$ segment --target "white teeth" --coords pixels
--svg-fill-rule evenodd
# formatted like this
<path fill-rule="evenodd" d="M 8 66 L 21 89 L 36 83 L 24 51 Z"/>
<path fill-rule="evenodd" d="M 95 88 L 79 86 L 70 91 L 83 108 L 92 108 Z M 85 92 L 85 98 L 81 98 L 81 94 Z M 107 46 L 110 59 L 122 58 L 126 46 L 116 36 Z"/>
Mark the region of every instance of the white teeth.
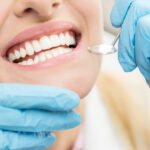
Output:
<path fill-rule="evenodd" d="M 38 41 L 36 40 L 35 39 L 32 43 L 33 47 L 35 52 L 40 52 L 42 49 Z"/>
<path fill-rule="evenodd" d="M 50 41 L 48 37 L 46 36 L 45 36 L 41 38 L 40 41 L 40 45 L 43 50 L 49 49 L 50 47 Z"/>
<path fill-rule="evenodd" d="M 39 58 L 37 54 L 34 59 L 34 64 L 40 63 L 39 62 Z"/>
<path fill-rule="evenodd" d="M 40 53 L 42 54 L 39 54 L 39 60 L 42 62 L 46 60 L 46 57 L 44 53 Z"/>
<path fill-rule="evenodd" d="M 34 54 L 34 50 L 32 46 L 29 42 L 26 42 L 25 45 L 26 51 L 28 55 L 33 55 Z"/>
<path fill-rule="evenodd" d="M 65 41 L 68 47 L 70 44 L 70 37 L 69 33 L 66 33 L 65 38 L 66 41 Z"/>
<path fill-rule="evenodd" d="M 56 49 L 52 51 L 53 56 L 55 57 L 59 55 L 58 51 L 56 50 L 58 49 Z"/>
<path fill-rule="evenodd" d="M 65 52 L 62 50 L 66 48 L 64 48 L 58 48 L 59 54 L 63 54 Z"/>
<path fill-rule="evenodd" d="M 70 51 L 66 49 L 63 50 L 64 53 L 68 53 Z"/>
<path fill-rule="evenodd" d="M 32 65 L 33 64 L 33 60 L 32 59 L 28 59 L 27 61 L 27 65 Z"/>
<path fill-rule="evenodd" d="M 65 37 L 63 33 L 61 33 L 59 37 L 60 41 L 60 45 L 65 45 L 66 44 L 65 41 Z"/>
<path fill-rule="evenodd" d="M 53 56 L 52 52 L 48 51 L 46 52 L 45 53 L 46 57 L 49 59 L 53 57 Z"/>
<path fill-rule="evenodd" d="M 21 57 L 20 52 L 19 54 L 18 50 L 15 50 L 15 58 L 18 59 Z"/>
<path fill-rule="evenodd" d="M 10 53 L 8 57 L 9 61 L 13 62 L 16 58 L 14 54 L 12 53 Z"/>
<path fill-rule="evenodd" d="M 17 49 L 12 53 L 8 54 L 8 60 L 12 62 L 17 59 L 24 58 L 28 55 L 29 56 L 30 56 L 37 53 L 41 52 L 43 50 L 47 50 L 52 48 L 54 49 L 44 52 L 44 51 L 41 53 L 36 55 L 39 57 L 35 57 L 34 60 L 34 62 L 32 59 L 27 61 L 19 62 L 19 64 L 26 65 L 30 65 L 34 63 L 35 64 L 41 61 L 41 62 L 51 58 L 69 52 L 73 49 L 65 48 L 61 47 L 66 45 L 68 46 L 72 45 L 76 45 L 76 42 L 75 37 L 68 32 L 64 33 L 62 33 L 58 35 L 44 36 L 42 37 L 38 40 L 29 41 L 24 43 L 24 47 L 20 47 L 20 50 L 17 50 Z"/>
<path fill-rule="evenodd" d="M 22 64 L 22 65 L 26 65 L 27 63 L 27 61 L 23 61 Z"/>
<path fill-rule="evenodd" d="M 21 61 L 23 62 L 19 62 L 18 64 L 23 65 L 27 65 L 27 61 Z"/>
<path fill-rule="evenodd" d="M 76 44 L 75 38 L 71 36 L 69 36 L 71 35 L 67 32 L 65 36 L 65 38 L 67 46 L 71 45 Z"/>
<path fill-rule="evenodd" d="M 20 50 L 20 54 L 23 59 L 26 55 L 26 53 L 25 49 L 21 48 Z"/>
<path fill-rule="evenodd" d="M 39 62 L 43 62 L 47 60 L 48 59 L 61 55 L 72 51 L 74 49 L 70 48 L 56 48 L 56 49 L 44 52 L 41 53 L 35 56 L 34 60 L 30 59 L 26 60 L 28 61 L 19 62 L 18 64 L 23 65 L 27 65 L 38 64 Z"/>
<path fill-rule="evenodd" d="M 56 47 L 60 45 L 60 41 L 58 36 L 56 35 L 52 35 L 51 37 L 50 35 L 50 39 L 52 46 L 52 47 Z"/>
<path fill-rule="evenodd" d="M 71 45 L 75 45 L 76 43 L 76 42 L 75 38 L 71 36 L 70 39 L 70 41 Z"/>
<path fill-rule="evenodd" d="M 71 49 L 69 48 L 67 49 L 65 49 L 65 53 L 67 53 L 71 51 Z"/>

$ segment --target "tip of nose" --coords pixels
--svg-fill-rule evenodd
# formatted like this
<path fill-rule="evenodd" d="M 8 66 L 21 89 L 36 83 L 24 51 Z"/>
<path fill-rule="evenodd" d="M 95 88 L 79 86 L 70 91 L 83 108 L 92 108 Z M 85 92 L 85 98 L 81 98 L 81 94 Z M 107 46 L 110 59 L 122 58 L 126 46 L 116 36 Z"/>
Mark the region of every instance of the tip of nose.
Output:
<path fill-rule="evenodd" d="M 20 17 L 24 15 L 25 14 L 29 14 L 33 13 L 38 15 L 40 18 L 40 19 L 44 20 L 42 19 L 46 20 L 45 19 L 50 18 L 50 16 L 52 16 L 54 12 L 54 10 L 60 6 L 60 2 L 58 1 L 53 1 L 48 3 L 48 1 L 44 2 L 45 1 L 32 1 L 31 3 L 31 0 L 29 1 L 27 2 L 29 3 L 25 2 L 27 3 L 21 2 L 19 1 L 16 5 L 16 7 L 14 9 L 15 15 Z"/>

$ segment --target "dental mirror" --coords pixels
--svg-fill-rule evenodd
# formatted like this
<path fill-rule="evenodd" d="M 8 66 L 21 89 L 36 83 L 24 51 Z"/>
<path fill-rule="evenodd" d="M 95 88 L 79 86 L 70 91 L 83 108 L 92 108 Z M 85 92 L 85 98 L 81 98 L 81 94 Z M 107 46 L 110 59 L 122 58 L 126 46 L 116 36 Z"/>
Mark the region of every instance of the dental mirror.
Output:
<path fill-rule="evenodd" d="M 112 43 L 113 44 L 105 44 L 90 46 L 88 47 L 88 51 L 94 54 L 99 55 L 105 55 L 112 54 L 118 51 L 117 50 L 115 47 L 116 44 L 119 39 L 121 31 L 121 29 L 119 32 Z"/>

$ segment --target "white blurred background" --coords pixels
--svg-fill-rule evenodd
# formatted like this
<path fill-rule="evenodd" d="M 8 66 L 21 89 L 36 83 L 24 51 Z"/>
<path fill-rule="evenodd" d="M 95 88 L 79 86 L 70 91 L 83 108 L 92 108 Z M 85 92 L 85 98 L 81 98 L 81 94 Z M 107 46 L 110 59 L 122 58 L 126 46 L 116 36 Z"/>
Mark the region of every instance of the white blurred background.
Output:
<path fill-rule="evenodd" d="M 104 25 L 105 30 L 107 30 L 109 32 L 114 34 L 117 33 L 117 29 L 113 28 L 110 21 L 110 16 L 111 10 L 114 4 L 114 0 L 102 0 L 103 9 Z"/>

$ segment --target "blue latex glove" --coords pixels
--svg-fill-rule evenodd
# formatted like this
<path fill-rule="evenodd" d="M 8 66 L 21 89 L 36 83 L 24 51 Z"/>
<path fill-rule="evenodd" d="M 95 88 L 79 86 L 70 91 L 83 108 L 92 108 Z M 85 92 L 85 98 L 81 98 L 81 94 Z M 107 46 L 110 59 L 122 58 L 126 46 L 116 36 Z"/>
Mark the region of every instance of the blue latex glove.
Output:
<path fill-rule="evenodd" d="M 122 30 L 120 35 L 119 48 L 119 61 L 124 70 L 124 71 L 129 72 L 133 70 L 137 67 L 139 68 L 141 72 L 144 76 L 150 86 L 150 1 L 148 0 L 116 0 L 113 9 L 112 8 L 111 19 L 112 25 L 116 27 L 121 27 L 122 25 Z"/>
<path fill-rule="evenodd" d="M 77 107 L 80 101 L 79 97 L 73 92 L 65 89 L 55 87 L 19 84 L 0 84 L 0 150 L 42 150 L 52 145 L 55 141 L 55 136 L 49 132 L 52 131 L 61 130 L 73 128 L 80 124 L 81 120 L 81 116 L 76 112 L 71 110 Z"/>

